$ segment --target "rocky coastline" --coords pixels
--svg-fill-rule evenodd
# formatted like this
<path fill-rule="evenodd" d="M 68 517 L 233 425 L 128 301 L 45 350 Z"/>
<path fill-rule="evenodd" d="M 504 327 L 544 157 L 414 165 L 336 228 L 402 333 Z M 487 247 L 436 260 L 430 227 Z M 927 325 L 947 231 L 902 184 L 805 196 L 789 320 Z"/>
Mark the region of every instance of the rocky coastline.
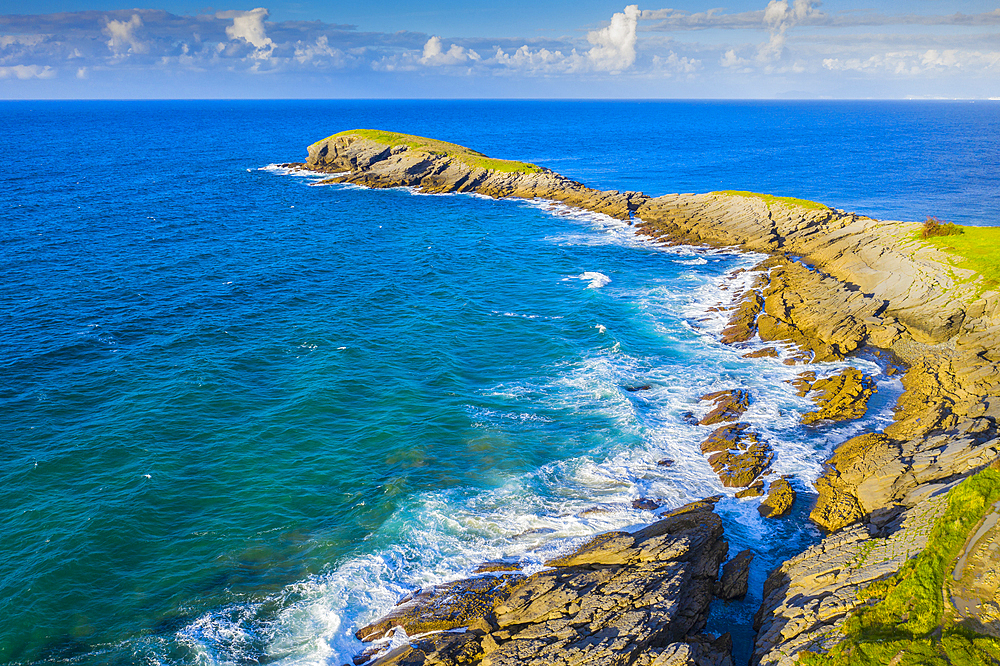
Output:
<path fill-rule="evenodd" d="M 499 198 L 543 198 L 628 221 L 643 235 L 662 243 L 728 247 L 765 254 L 754 285 L 731 306 L 722 342 L 738 346 L 754 338 L 796 351 L 787 361 L 803 367 L 795 386 L 817 404 L 802 420 L 812 428 L 863 415 L 875 385 L 856 367 L 818 379 L 810 362 L 847 359 L 865 349 L 901 369 L 904 392 L 895 408 L 895 421 L 881 432 L 863 433 L 839 445 L 816 484 L 818 497 L 809 517 L 827 534 L 822 541 L 770 572 L 756 618 L 752 664 L 822 663 L 825 654 L 841 654 L 855 637 L 852 617 L 878 601 L 871 584 L 904 575 L 937 534 L 954 488 L 1000 460 L 1000 293 L 974 272 L 955 267 L 947 253 L 919 240 L 917 223 L 879 221 L 812 202 L 740 192 L 651 196 L 638 192 L 597 191 L 544 168 L 489 159 L 460 146 L 402 135 L 357 131 L 338 134 L 310 145 L 306 162 L 282 165 L 328 174 L 327 181 L 379 188 L 407 186 L 431 193 L 468 192 Z M 414 593 L 385 618 L 357 632 L 360 639 L 371 642 L 402 630 L 410 639 L 387 653 L 383 647 L 359 654 L 356 664 L 517 664 L 732 665 L 730 638 L 703 633 L 711 598 L 734 599 L 746 594 L 749 551 L 730 558 L 713 497 L 667 513 L 641 531 L 602 534 L 529 576 L 502 563 L 486 564 L 473 578 Z M 981 653 L 969 663 L 1000 664 L 1000 614 L 985 595 L 996 595 L 1000 564 L 1000 526 L 985 505 L 963 539 L 961 562 L 973 562 L 969 574 L 947 555 L 949 574 L 935 594 L 944 599 L 940 626 L 923 636 L 910 632 L 913 643 L 926 640 L 949 664 L 948 632 L 961 631 Z M 709 409 L 699 423 L 717 426 L 701 447 L 724 486 L 741 489 L 737 497 L 762 496 L 760 515 L 780 520 L 796 498 L 789 481 L 767 475 L 773 452 L 740 418 L 753 396 L 736 388 L 702 397 Z M 926 663 L 908 660 L 905 644 L 894 663 Z"/>

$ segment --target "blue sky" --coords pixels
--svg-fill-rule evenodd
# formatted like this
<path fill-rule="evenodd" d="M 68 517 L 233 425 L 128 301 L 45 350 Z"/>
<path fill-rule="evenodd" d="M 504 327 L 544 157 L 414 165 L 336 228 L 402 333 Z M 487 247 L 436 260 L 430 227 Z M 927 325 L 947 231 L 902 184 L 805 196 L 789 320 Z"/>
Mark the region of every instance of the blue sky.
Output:
<path fill-rule="evenodd" d="M 738 0 L 724 4 L 690 0 L 628 5 L 600 0 L 477 2 L 473 0 L 333 2 L 309 0 L 204 6 L 204 0 L 131 0 L 128 7 L 99 0 L 0 0 L 0 99 L 77 98 L 451 98 L 989 98 L 1000 98 L 1000 0 L 918 0 L 873 3 L 869 0 Z"/>

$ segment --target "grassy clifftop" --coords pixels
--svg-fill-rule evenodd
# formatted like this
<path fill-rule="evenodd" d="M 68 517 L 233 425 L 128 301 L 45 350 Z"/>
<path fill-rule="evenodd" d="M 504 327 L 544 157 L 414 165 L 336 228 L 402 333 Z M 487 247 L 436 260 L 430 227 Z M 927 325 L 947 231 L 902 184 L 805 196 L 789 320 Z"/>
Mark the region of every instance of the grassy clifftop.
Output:
<path fill-rule="evenodd" d="M 971 533 L 1000 498 L 1000 470 L 986 469 L 952 489 L 948 498 L 948 508 L 935 524 L 926 547 L 920 555 L 906 563 L 894 576 L 873 584 L 858 596 L 868 604 L 855 611 L 845 624 L 847 638 L 826 654 L 802 653 L 799 661 L 807 666 L 886 666 L 948 665 L 993 666 L 1000 662 L 1000 639 L 970 631 L 955 616 L 950 607 L 951 573 Z"/>
<path fill-rule="evenodd" d="M 790 197 L 784 197 L 745 191 L 726 190 L 712 192 L 711 194 L 718 195 L 735 196 L 755 198 L 762 200 L 768 207 L 775 203 L 781 203 L 791 207 L 799 207 L 814 210 L 827 210 L 828 206 L 817 202 Z"/>
<path fill-rule="evenodd" d="M 957 257 L 953 264 L 958 267 L 973 270 L 983 276 L 986 287 L 992 288 L 1000 284 L 1000 227 L 986 227 L 962 226 L 960 234 L 930 237 L 924 240 L 936 247 Z"/>
<path fill-rule="evenodd" d="M 390 146 L 405 145 L 412 149 L 455 158 L 473 168 L 480 168 L 503 172 L 533 173 L 543 171 L 539 166 L 524 162 L 490 158 L 480 153 L 459 145 L 434 139 L 402 133 L 368 129 L 357 129 L 337 133 L 322 141 L 327 141 L 346 136 L 357 136 L 372 141 Z"/>

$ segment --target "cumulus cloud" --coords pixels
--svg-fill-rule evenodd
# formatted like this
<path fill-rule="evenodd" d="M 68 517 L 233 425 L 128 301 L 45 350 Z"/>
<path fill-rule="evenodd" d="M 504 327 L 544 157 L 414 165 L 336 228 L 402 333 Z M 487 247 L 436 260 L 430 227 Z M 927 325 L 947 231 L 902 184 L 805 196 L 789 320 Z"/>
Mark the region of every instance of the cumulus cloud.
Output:
<path fill-rule="evenodd" d="M 728 49 L 720 60 L 720 65 L 725 68 L 744 68 L 750 65 L 750 61 L 737 55 L 734 49 Z"/>
<path fill-rule="evenodd" d="M 661 74 L 667 76 L 685 74 L 690 75 L 702 68 L 702 60 L 677 55 L 674 51 L 670 51 L 667 55 L 663 56 L 658 55 L 654 55 L 652 59 L 653 67 Z"/>
<path fill-rule="evenodd" d="M 217 18 L 233 20 L 233 24 L 225 28 L 225 34 L 232 40 L 243 40 L 256 48 L 256 57 L 268 58 L 276 45 L 266 34 L 264 23 L 270 12 L 265 8 L 256 8 L 249 11 L 226 11 L 215 14 Z"/>
<path fill-rule="evenodd" d="M 638 20 L 641 13 L 637 5 L 629 5 L 621 12 L 614 14 L 609 25 L 599 30 L 591 31 L 587 36 L 588 42 L 594 46 L 586 54 L 594 69 L 601 71 L 618 72 L 628 68 L 635 62 L 636 29 Z"/>
<path fill-rule="evenodd" d="M 422 65 L 437 66 L 466 64 L 471 61 L 477 61 L 481 59 L 478 53 L 455 44 L 452 44 L 448 50 L 444 52 L 441 40 L 438 36 L 431 36 L 423 47 L 423 54 L 419 61 Z"/>
<path fill-rule="evenodd" d="M 629 5 L 621 12 L 614 13 L 607 27 L 588 32 L 587 39 L 591 46 L 583 55 L 572 49 L 565 54 L 560 50 L 541 48 L 533 49 L 525 44 L 510 54 L 499 47 L 491 61 L 507 68 L 536 73 L 552 74 L 581 73 L 591 71 L 617 73 L 632 67 L 636 59 L 637 23 L 641 13 L 637 5 Z"/>
<path fill-rule="evenodd" d="M 320 35 L 313 43 L 307 43 L 300 40 L 296 43 L 293 57 L 300 65 L 311 64 L 322 67 L 345 67 L 352 59 L 343 50 L 330 46 L 328 35 Z"/>
<path fill-rule="evenodd" d="M 506 68 L 536 73 L 571 73 L 585 69 L 586 59 L 574 50 L 565 56 L 561 51 L 551 51 L 545 48 L 531 49 L 527 45 L 523 45 L 511 54 L 507 54 L 503 49 L 498 48 L 493 61 Z"/>
<path fill-rule="evenodd" d="M 108 47 L 115 56 L 123 56 L 129 53 L 147 53 L 148 45 L 138 39 L 135 33 L 143 24 L 141 19 L 137 14 L 133 14 L 129 21 L 108 20 L 103 32 L 111 38 L 107 42 Z"/>
<path fill-rule="evenodd" d="M 791 7 L 787 0 L 770 0 L 764 11 L 763 21 L 770 33 L 770 40 L 759 48 L 757 59 L 762 62 L 768 62 L 780 58 L 784 49 L 786 32 L 790 27 L 807 19 L 823 15 L 815 7 L 819 4 L 809 0 L 793 0 Z"/>
<path fill-rule="evenodd" d="M 9 67 L 0 67 L 0 79 L 4 79 L 13 77 L 22 80 L 35 79 L 49 79 L 55 77 L 56 71 L 50 66 L 34 65 L 16 65 Z"/>

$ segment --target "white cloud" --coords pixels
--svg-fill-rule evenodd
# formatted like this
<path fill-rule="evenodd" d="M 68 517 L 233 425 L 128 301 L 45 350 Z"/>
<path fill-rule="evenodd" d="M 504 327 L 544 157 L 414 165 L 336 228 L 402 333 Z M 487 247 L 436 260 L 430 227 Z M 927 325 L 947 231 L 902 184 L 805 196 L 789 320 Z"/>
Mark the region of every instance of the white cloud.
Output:
<path fill-rule="evenodd" d="M 88 79 L 88 68 L 82 67 L 77 69 L 76 78 L 81 79 Z"/>
<path fill-rule="evenodd" d="M 679 56 L 671 50 L 667 56 L 654 55 L 652 60 L 654 68 L 658 70 L 662 74 L 669 76 L 676 74 L 692 74 L 702 68 L 702 60 Z"/>
<path fill-rule="evenodd" d="M 129 21 L 108 20 L 103 32 L 111 38 L 107 42 L 108 48 L 117 56 L 123 56 L 129 53 L 147 53 L 148 45 L 138 39 L 135 33 L 143 24 L 141 18 L 134 13 Z"/>
<path fill-rule="evenodd" d="M 312 44 L 307 44 L 301 41 L 297 42 L 294 51 L 294 58 L 302 65 L 309 63 L 316 65 L 324 65 L 338 67 L 347 65 L 348 59 L 342 50 L 331 46 L 327 35 L 321 35 Z"/>
<path fill-rule="evenodd" d="M 740 68 L 747 67 L 750 63 L 750 61 L 737 55 L 734 49 L 729 49 L 720 60 L 720 66 L 727 68 Z"/>
<path fill-rule="evenodd" d="M 241 39 L 255 47 L 256 51 L 254 57 L 266 59 L 271 55 L 275 46 L 274 42 L 266 35 L 264 21 L 269 15 L 267 8 L 256 8 L 249 11 L 239 11 L 233 10 L 216 13 L 216 18 L 233 20 L 233 24 L 225 28 L 225 33 L 229 39 L 235 41 Z"/>
<path fill-rule="evenodd" d="M 828 58 L 821 61 L 826 70 L 837 71 L 876 72 L 893 74 L 899 76 L 911 76 L 959 69 L 969 71 L 983 72 L 1000 68 L 1000 52 L 965 51 L 954 49 L 940 51 L 933 49 L 924 52 L 906 51 L 876 54 L 867 58 Z"/>
<path fill-rule="evenodd" d="M 637 5 L 630 5 L 625 8 L 623 13 L 614 13 L 609 25 L 599 30 L 588 33 L 587 40 L 594 46 L 586 53 L 594 69 L 601 71 L 618 72 L 628 68 L 634 63 L 636 56 L 635 46 L 637 22 L 641 13 Z"/>
<path fill-rule="evenodd" d="M 22 80 L 26 80 L 34 78 L 41 79 L 49 79 L 55 77 L 56 72 L 51 66 L 29 65 L 16 65 L 9 67 L 0 67 L 0 79 L 4 79 L 12 77 Z"/>
<path fill-rule="evenodd" d="M 569 55 L 565 55 L 560 51 L 551 51 L 544 48 L 533 50 L 525 45 L 516 50 L 513 54 L 508 54 L 498 48 L 493 60 L 499 64 L 508 68 L 532 72 L 555 73 L 565 73 L 578 71 L 585 68 L 585 59 L 574 50 Z"/>
<path fill-rule="evenodd" d="M 588 33 L 588 42 L 593 45 L 585 54 L 581 55 L 574 49 L 565 55 L 562 51 L 543 48 L 533 49 L 526 45 L 509 54 L 499 47 L 492 61 L 507 68 L 536 73 L 553 74 L 578 73 L 590 71 L 620 72 L 631 67 L 636 60 L 636 26 L 641 13 L 637 5 L 629 5 L 621 12 L 614 13 L 608 26 Z"/>
<path fill-rule="evenodd" d="M 424 45 L 423 54 L 419 61 L 423 65 L 435 66 L 452 65 L 457 65 L 480 60 L 480 56 L 474 51 L 452 44 L 448 51 L 443 50 L 441 39 L 437 36 L 431 36 Z"/>
<path fill-rule="evenodd" d="M 765 63 L 779 59 L 783 53 L 786 33 L 789 28 L 798 23 L 811 18 L 823 16 L 816 8 L 819 3 L 809 0 L 793 0 L 793 5 L 789 5 L 787 0 L 770 0 L 764 11 L 764 22 L 770 32 L 770 38 L 768 42 L 760 46 L 757 57 L 758 61 Z"/>

